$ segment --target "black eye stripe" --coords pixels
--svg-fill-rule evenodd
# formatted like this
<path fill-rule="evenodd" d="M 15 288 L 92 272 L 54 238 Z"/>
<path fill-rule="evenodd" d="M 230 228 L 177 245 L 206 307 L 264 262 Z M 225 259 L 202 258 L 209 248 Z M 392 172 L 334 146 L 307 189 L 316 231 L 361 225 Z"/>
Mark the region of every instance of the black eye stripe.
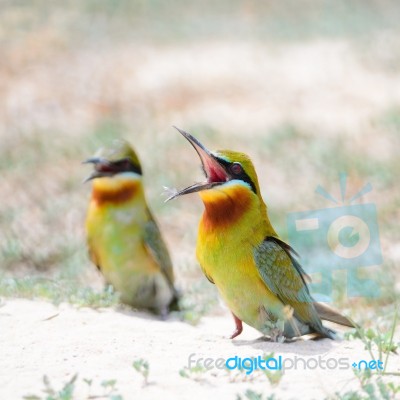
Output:
<path fill-rule="evenodd" d="M 247 174 L 244 170 L 242 166 L 238 163 L 242 168 L 242 172 L 239 174 L 234 174 L 234 179 L 242 180 L 243 181 L 249 184 L 252 190 L 255 194 L 257 194 L 257 190 L 255 185 Z M 231 168 L 234 163 L 233 162 L 229 162 L 223 159 L 219 158 L 218 157 L 218 162 L 225 167 L 228 172 Z"/>
<path fill-rule="evenodd" d="M 122 172 L 133 172 L 142 175 L 142 171 L 140 166 L 138 165 L 133 164 L 131 160 L 128 158 L 120 160 L 111 163 L 115 169 L 116 174 L 117 173 Z"/>

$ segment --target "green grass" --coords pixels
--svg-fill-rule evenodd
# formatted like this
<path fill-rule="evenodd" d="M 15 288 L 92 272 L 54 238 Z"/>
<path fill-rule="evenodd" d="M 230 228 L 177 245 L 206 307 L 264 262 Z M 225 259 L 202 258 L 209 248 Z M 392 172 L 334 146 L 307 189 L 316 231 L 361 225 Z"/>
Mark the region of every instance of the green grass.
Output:
<path fill-rule="evenodd" d="M 398 380 L 400 373 L 396 371 L 392 371 L 388 370 L 388 361 L 392 354 L 397 354 L 397 350 L 400 344 L 394 342 L 394 336 L 397 325 L 398 315 L 398 311 L 396 308 L 392 317 L 391 324 L 384 333 L 378 329 L 365 329 L 361 327 L 357 327 L 356 332 L 347 335 L 347 339 L 358 339 L 363 342 L 371 357 L 371 360 L 379 360 L 383 362 L 383 370 L 377 370 L 375 373 L 368 369 L 353 370 L 355 377 L 361 389 L 356 391 L 352 390 L 342 393 L 338 392 L 325 400 L 382 400 L 380 399 L 390 400 L 396 398 L 400 392 L 400 384 Z M 390 380 L 394 376 L 396 380 Z"/>
<path fill-rule="evenodd" d="M 391 400 L 397 398 L 400 392 L 400 385 L 398 381 L 392 382 L 385 381 L 380 375 L 377 379 L 369 370 L 362 370 L 360 371 L 354 371 L 356 379 L 357 379 L 360 385 L 360 390 L 352 390 L 341 393 L 337 392 L 335 395 L 327 397 L 325 400 Z"/>
<path fill-rule="evenodd" d="M 204 316 L 215 308 L 218 302 L 218 296 L 215 287 L 209 281 L 201 277 L 199 279 L 187 285 L 185 285 L 182 297 L 179 302 L 180 310 L 178 314 L 184 321 L 192 325 L 198 324 L 202 316 Z"/>
<path fill-rule="evenodd" d="M 63 302 L 68 302 L 78 306 L 96 308 L 112 307 L 118 304 L 119 295 L 113 291 L 111 285 L 103 290 L 96 290 L 90 287 L 77 285 L 76 280 L 54 279 L 33 276 L 24 278 L 0 277 L 0 297 L 7 297 L 35 299 L 42 299 L 47 300 L 57 305 Z"/>
<path fill-rule="evenodd" d="M 43 388 L 44 395 L 27 395 L 22 398 L 25 400 L 88 400 L 92 399 L 107 400 L 123 400 L 123 397 L 118 393 L 118 389 L 116 387 L 117 381 L 113 379 L 109 380 L 103 380 L 100 384 L 103 392 L 92 394 L 92 390 L 93 380 L 84 378 L 81 383 L 85 384 L 87 387 L 87 395 L 84 397 L 77 397 L 76 392 L 76 385 L 78 382 L 78 374 L 76 374 L 63 385 L 61 389 L 56 389 L 45 374 L 43 378 L 44 390 Z"/>
<path fill-rule="evenodd" d="M 236 400 L 278 400 L 278 399 L 275 394 L 271 394 L 269 395 L 254 391 L 251 389 L 247 389 L 243 394 L 239 394 L 236 396 Z"/>
<path fill-rule="evenodd" d="M 372 360 L 384 360 L 384 367 L 383 371 L 379 370 L 378 372 L 382 374 L 390 374 L 392 373 L 387 371 L 387 364 L 391 353 L 397 354 L 397 350 L 400 344 L 394 342 L 394 336 L 398 321 L 399 315 L 399 310 L 395 304 L 393 313 L 388 316 L 390 319 L 390 325 L 386 327 L 385 331 L 383 333 L 379 328 L 373 329 L 366 329 L 362 327 L 356 327 L 356 331 L 347 335 L 347 338 L 351 339 L 360 339 L 364 344 L 370 355 Z M 385 359 L 383 358 L 385 354 Z"/>

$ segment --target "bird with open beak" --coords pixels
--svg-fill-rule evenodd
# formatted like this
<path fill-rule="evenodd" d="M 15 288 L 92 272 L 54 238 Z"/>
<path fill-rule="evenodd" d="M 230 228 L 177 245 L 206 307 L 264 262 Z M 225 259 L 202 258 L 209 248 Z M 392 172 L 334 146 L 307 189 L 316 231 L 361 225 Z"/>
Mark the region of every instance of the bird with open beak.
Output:
<path fill-rule="evenodd" d="M 208 150 L 193 136 L 177 128 L 195 149 L 200 158 L 206 179 L 205 183 L 197 183 L 175 193 L 168 200 L 187 194 L 198 192 L 204 204 L 204 211 L 199 224 L 196 254 L 202 269 L 209 281 L 215 284 L 222 298 L 232 312 L 236 326 L 231 338 L 238 336 L 243 331 L 242 321 L 255 328 L 276 342 L 312 333 L 323 337 L 336 338 L 335 332 L 323 326 L 321 319 L 352 327 L 353 323 L 334 309 L 314 301 L 307 287 L 307 276 L 299 263 L 296 252 L 280 238 L 272 226 L 267 213 L 267 208 L 261 196 L 257 175 L 252 162 L 248 156 L 242 153 L 227 150 L 212 152 Z"/>

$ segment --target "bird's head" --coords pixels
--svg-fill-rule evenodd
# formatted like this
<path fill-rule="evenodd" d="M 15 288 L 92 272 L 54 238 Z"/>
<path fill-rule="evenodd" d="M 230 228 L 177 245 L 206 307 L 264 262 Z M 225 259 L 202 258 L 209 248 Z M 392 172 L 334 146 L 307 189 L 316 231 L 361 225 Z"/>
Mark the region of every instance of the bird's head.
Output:
<path fill-rule="evenodd" d="M 230 185 L 235 184 L 245 188 L 260 198 L 260 189 L 256 172 L 252 162 L 246 154 L 228 150 L 214 151 L 210 151 L 195 138 L 188 133 L 176 128 L 189 142 L 194 148 L 198 154 L 202 163 L 203 170 L 206 177 L 206 181 L 201 183 L 197 183 L 179 191 L 173 194 L 168 200 L 175 198 L 182 195 L 217 188 L 222 190 Z"/>
<path fill-rule="evenodd" d="M 94 168 L 93 173 L 84 181 L 86 182 L 94 179 L 105 178 L 105 177 L 110 178 L 126 173 L 133 173 L 138 175 L 142 175 L 142 171 L 139 159 L 135 152 L 127 141 L 120 139 L 114 141 L 111 145 L 102 148 L 92 157 L 83 162 L 86 164 L 93 164 Z"/>

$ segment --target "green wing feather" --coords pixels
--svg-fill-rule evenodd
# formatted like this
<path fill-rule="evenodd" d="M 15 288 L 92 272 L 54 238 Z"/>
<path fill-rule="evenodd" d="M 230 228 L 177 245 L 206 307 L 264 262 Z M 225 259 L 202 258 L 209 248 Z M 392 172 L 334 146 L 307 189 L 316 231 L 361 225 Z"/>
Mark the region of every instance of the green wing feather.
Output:
<path fill-rule="evenodd" d="M 305 279 L 306 275 L 300 264 L 294 257 L 294 252 L 290 246 L 275 237 L 267 237 L 254 251 L 255 262 L 260 275 L 262 279 L 269 289 L 280 299 L 283 304 L 293 307 L 295 316 L 304 322 L 308 323 L 318 330 L 322 329 L 322 324 L 313 304 L 314 300 L 310 294 Z"/>
<path fill-rule="evenodd" d="M 149 217 L 144 230 L 144 243 L 149 252 L 159 266 L 161 271 L 164 275 L 172 291 L 176 294 L 176 291 L 174 285 L 174 278 L 172 262 L 169 253 L 165 244 L 162 238 L 159 228 L 149 210 L 147 210 Z"/>

